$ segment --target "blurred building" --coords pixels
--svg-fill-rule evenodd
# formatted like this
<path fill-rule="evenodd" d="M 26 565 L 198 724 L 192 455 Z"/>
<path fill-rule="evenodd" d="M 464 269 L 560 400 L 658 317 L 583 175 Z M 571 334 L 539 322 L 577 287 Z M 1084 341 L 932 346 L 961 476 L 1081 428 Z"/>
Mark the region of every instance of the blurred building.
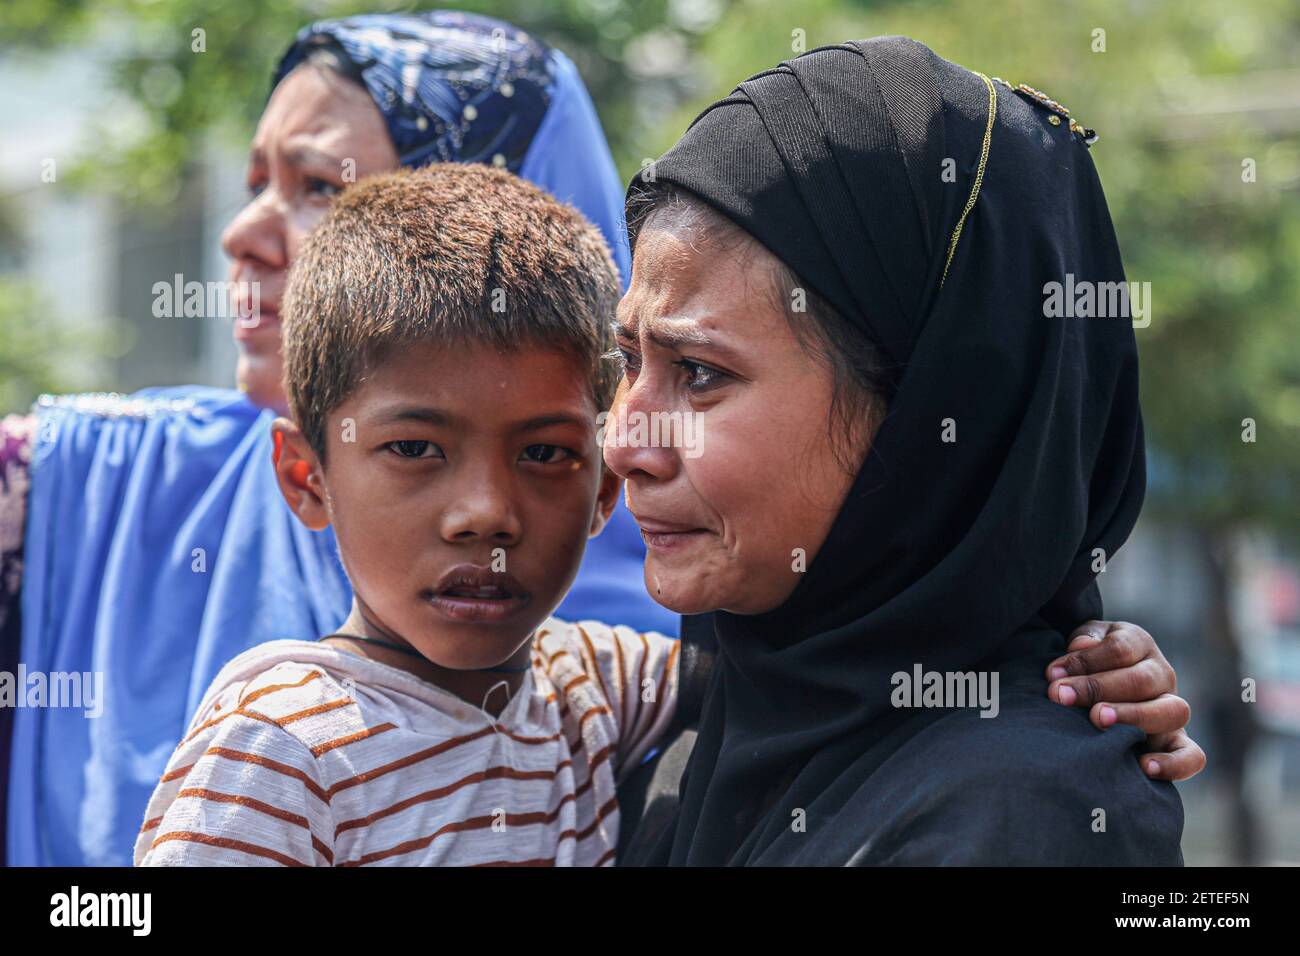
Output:
<path fill-rule="evenodd" d="M 26 278 L 50 306 L 49 314 L 32 317 L 32 321 L 64 322 L 79 327 L 109 326 L 117 318 L 125 335 L 120 356 L 79 361 L 69 355 L 61 372 L 87 389 L 129 392 L 144 386 L 196 383 L 232 386 L 235 354 L 228 321 L 218 318 L 155 318 L 153 284 L 182 274 L 185 281 L 223 280 L 227 267 L 219 242 L 221 230 L 243 199 L 241 158 L 230 149 L 207 149 L 204 167 L 192 170 L 175 200 L 162 208 L 132 207 L 106 189 L 90 190 L 72 184 L 76 162 L 94 155 L 103 117 L 128 106 L 111 98 L 102 59 L 92 49 L 52 54 L 9 53 L 0 63 L 0 95 L 6 127 L 0 139 L 0 199 L 10 233 L 0 265 L 0 273 Z"/>

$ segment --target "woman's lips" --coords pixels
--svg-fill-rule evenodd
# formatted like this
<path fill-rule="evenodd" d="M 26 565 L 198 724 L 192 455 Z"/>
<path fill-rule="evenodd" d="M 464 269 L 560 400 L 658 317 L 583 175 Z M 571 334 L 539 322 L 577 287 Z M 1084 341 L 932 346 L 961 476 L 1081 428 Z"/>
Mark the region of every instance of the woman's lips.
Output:
<path fill-rule="evenodd" d="M 233 335 L 235 340 L 242 343 L 259 340 L 271 336 L 279 338 L 281 325 L 278 312 L 271 309 L 262 309 L 257 317 L 235 317 L 233 324 Z"/>
<path fill-rule="evenodd" d="M 494 623 L 508 620 L 530 603 L 530 595 L 512 575 L 473 565 L 466 564 L 455 567 L 445 573 L 436 586 L 424 594 L 431 607 L 443 617 L 458 622 Z"/>
<path fill-rule="evenodd" d="M 709 533 L 706 529 L 670 523 L 643 518 L 633 513 L 647 548 L 660 552 L 670 552 L 686 548 L 700 540 Z"/>

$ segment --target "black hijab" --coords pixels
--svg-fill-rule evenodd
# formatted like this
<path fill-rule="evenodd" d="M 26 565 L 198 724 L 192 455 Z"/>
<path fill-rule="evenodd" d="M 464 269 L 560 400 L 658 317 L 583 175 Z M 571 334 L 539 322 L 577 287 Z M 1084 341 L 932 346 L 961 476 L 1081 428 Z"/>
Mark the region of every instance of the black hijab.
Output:
<path fill-rule="evenodd" d="M 787 603 L 765 615 L 713 614 L 718 653 L 674 821 L 625 863 L 710 864 L 917 862 L 1180 862 L 1181 807 L 1171 786 L 1147 780 L 1130 752 L 1144 735 L 1129 726 L 1097 732 L 1082 713 L 1046 700 L 1042 668 L 1065 647 L 1062 631 L 1102 612 L 1092 569 L 1098 547 L 1108 559 L 1127 537 L 1140 510 L 1145 482 L 1135 340 L 1129 318 L 1046 318 L 1044 283 L 1124 281 L 1119 249 L 1083 131 L 1058 109 L 946 61 L 915 41 L 893 36 L 817 49 L 752 77 L 698 117 L 680 141 L 653 165 L 655 178 L 696 195 L 751 233 L 868 336 L 898 373 L 887 416 L 826 541 Z M 998 671 L 1002 712 L 982 720 L 974 710 L 894 708 L 892 676 L 923 671 Z M 1112 810 L 1103 833 L 1095 826 L 1098 807 Z"/>

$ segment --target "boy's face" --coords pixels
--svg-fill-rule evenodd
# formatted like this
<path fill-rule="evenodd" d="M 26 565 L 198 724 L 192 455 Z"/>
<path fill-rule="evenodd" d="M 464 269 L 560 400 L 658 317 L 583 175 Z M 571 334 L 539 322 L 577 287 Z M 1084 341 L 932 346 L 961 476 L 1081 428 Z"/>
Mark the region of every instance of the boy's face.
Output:
<path fill-rule="evenodd" d="M 495 667 L 508 660 L 559 603 L 574 580 L 587 538 L 600 530 L 618 498 L 619 481 L 603 467 L 596 436 L 596 407 L 581 363 L 561 352 L 527 347 L 502 354 L 488 347 L 420 345 L 392 353 L 328 418 L 324 469 L 296 427 L 278 419 L 275 429 L 285 434 L 280 466 L 281 486 L 292 509 L 311 528 L 334 527 L 342 559 L 360 606 L 374 623 L 403 638 L 436 665 L 456 669 Z M 307 461 L 311 471 L 304 488 L 291 482 L 288 457 Z"/>

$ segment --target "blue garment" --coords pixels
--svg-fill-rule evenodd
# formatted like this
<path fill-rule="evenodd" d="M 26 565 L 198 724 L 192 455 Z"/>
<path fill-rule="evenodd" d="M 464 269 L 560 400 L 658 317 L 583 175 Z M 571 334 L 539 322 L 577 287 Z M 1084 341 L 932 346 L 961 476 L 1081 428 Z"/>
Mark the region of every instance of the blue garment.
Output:
<path fill-rule="evenodd" d="M 33 456 L 24 557 L 22 662 L 28 672 L 102 672 L 104 705 L 100 717 L 83 717 L 84 707 L 18 708 L 15 713 L 5 856 L 9 865 L 129 865 L 148 799 L 208 684 L 226 661 L 251 646 L 273 639 L 315 637 L 331 632 L 346 618 L 352 596 L 330 531 L 311 532 L 284 505 L 274 478 L 269 427 L 275 413 L 255 407 L 239 392 L 213 387 L 148 388 L 131 397 L 78 396 L 41 400 L 39 433 Z M 616 241 L 615 258 L 626 283 L 627 259 L 620 185 L 589 98 L 571 62 L 557 51 L 548 51 L 548 105 L 519 168 L 521 174 L 577 207 Z M 621 504 L 604 533 L 590 543 L 573 589 L 556 613 L 571 619 L 590 617 L 676 635 L 678 618 L 649 599 L 643 584 L 643 546 L 634 523 Z"/>

